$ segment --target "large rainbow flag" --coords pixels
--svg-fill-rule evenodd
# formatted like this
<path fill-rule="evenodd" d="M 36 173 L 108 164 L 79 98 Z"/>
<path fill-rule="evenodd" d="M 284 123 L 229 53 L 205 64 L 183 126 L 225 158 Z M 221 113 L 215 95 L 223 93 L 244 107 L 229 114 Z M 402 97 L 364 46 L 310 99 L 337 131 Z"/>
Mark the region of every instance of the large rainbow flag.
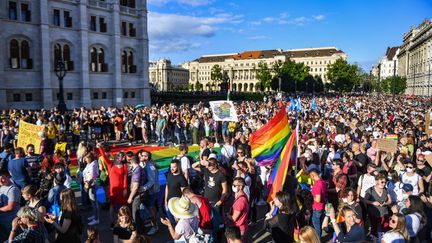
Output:
<path fill-rule="evenodd" d="M 288 122 L 285 105 L 283 106 L 278 114 L 275 116 L 266 124 L 251 135 L 249 140 L 251 145 L 252 152 L 252 156 L 257 161 L 258 165 L 265 166 L 274 165 L 268 184 L 270 188 L 270 192 L 267 200 L 270 201 L 275 197 L 276 193 L 280 191 L 284 184 L 287 172 L 289 167 L 295 164 L 296 158 L 296 130 L 292 130 Z"/>

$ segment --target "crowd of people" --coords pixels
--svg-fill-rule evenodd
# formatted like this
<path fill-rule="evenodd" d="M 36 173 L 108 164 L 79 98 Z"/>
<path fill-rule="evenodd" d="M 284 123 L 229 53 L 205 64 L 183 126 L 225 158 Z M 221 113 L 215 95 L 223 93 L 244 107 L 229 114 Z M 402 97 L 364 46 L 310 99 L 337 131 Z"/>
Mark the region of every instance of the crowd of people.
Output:
<path fill-rule="evenodd" d="M 235 102 L 238 122 L 225 122 L 215 121 L 207 104 L 167 104 L 144 107 L 113 107 L 94 109 L 78 108 L 64 114 L 56 110 L 23 111 L 14 109 L 2 111 L 0 141 L 0 242 L 100 242 L 99 226 L 101 210 L 109 209 L 113 242 L 150 242 L 160 231 L 160 227 L 166 227 L 174 242 L 252 242 L 252 232 L 268 232 L 274 242 L 300 242 L 305 243 L 328 242 L 430 242 L 432 238 L 432 200 L 431 171 L 432 144 L 426 115 L 430 107 L 430 100 L 419 97 L 397 97 L 393 99 L 385 96 L 351 95 L 339 96 L 331 94 L 313 97 L 304 95 L 297 99 L 268 96 L 262 101 L 249 101 Z M 267 203 L 272 165 L 262 166 L 252 158 L 248 137 L 268 122 L 281 109 L 287 109 L 288 119 L 293 130 L 298 126 L 298 154 L 295 166 L 289 168 L 283 188 Z M 110 153 L 110 145 L 121 142 L 136 145 L 156 144 L 178 148 L 178 155 L 173 157 L 165 174 L 160 173 L 161 167 L 152 158 L 152 152 L 142 149 L 135 153 L 126 149 L 115 154 Z M 29 143 L 24 149 L 17 146 L 18 128 L 21 121 L 43 126 L 40 149 Z M 377 141 L 381 139 L 397 139 L 397 147 L 392 151 L 380 149 Z M 188 149 L 192 143 L 201 147 L 197 156 L 190 156 Z M 78 171 L 71 171 L 70 164 L 77 159 Z M 100 198 L 99 187 L 103 187 L 107 198 Z M 79 192 L 70 187 L 74 180 L 79 186 Z M 166 176 L 166 185 L 160 185 L 161 176 Z M 82 211 L 90 212 L 90 217 L 82 218 Z M 260 215 L 259 210 L 266 210 L 265 215 Z M 262 217 L 264 224 L 259 223 Z"/>

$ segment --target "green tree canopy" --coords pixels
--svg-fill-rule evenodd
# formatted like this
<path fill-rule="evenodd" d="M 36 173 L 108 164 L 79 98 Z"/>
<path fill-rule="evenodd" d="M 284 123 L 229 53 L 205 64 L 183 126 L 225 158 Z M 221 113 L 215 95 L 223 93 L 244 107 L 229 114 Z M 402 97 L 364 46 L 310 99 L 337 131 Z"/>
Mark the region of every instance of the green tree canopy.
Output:
<path fill-rule="evenodd" d="M 258 65 L 258 69 L 254 70 L 256 71 L 256 78 L 260 81 L 261 85 L 261 90 L 265 90 L 269 88 L 270 87 L 270 83 L 272 79 L 271 69 L 268 66 L 266 62 L 261 61 Z"/>
<path fill-rule="evenodd" d="M 222 68 L 218 65 L 217 64 L 213 66 L 211 70 L 211 80 L 215 82 L 213 83 L 218 83 L 222 81 L 223 79 L 223 77 Z"/>
<path fill-rule="evenodd" d="M 295 85 L 297 82 L 297 90 L 299 90 L 298 87 L 302 85 L 301 82 L 303 82 L 305 78 L 309 75 L 309 67 L 301 63 L 297 63 L 289 59 L 287 59 L 280 68 L 279 74 L 273 78 L 271 85 L 272 89 L 277 90 L 279 85 L 279 76 L 281 79 L 281 90 L 287 92 L 295 90 Z"/>
<path fill-rule="evenodd" d="M 327 76 L 330 81 L 330 88 L 337 91 L 342 92 L 350 92 L 354 86 L 359 83 L 359 77 L 358 75 L 359 71 L 359 67 L 354 64 L 350 64 L 345 60 L 339 57 L 334 63 L 327 66 L 328 71 L 327 72 Z"/>
<path fill-rule="evenodd" d="M 406 78 L 404 77 L 396 76 L 392 77 L 394 76 L 390 77 L 388 77 L 385 79 L 381 81 L 381 91 L 384 92 L 388 93 L 393 94 L 393 91 L 396 94 L 404 94 L 407 87 Z"/>

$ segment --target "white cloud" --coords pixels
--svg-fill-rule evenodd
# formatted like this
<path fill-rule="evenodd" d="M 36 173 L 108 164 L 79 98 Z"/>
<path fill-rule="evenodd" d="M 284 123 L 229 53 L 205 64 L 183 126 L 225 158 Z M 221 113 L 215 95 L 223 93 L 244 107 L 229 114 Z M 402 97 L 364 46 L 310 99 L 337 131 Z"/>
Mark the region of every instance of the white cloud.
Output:
<path fill-rule="evenodd" d="M 267 17 L 263 18 L 263 21 L 269 23 L 276 21 L 275 20 L 275 18 L 273 17 Z"/>
<path fill-rule="evenodd" d="M 175 2 L 182 5 L 187 5 L 195 7 L 198 6 L 202 6 L 209 5 L 215 1 L 213 0 L 147 0 L 148 4 L 159 6 L 162 6 L 170 2 Z"/>
<path fill-rule="evenodd" d="M 223 27 L 236 24 L 242 21 L 243 15 L 234 15 L 223 13 L 215 15 L 211 17 L 201 17 L 176 14 L 165 14 L 154 12 L 150 12 L 148 15 L 148 28 L 150 44 L 150 50 L 157 52 L 178 52 L 201 47 L 200 40 L 202 38 L 209 38 L 215 35 L 218 30 Z"/>
<path fill-rule="evenodd" d="M 239 9 L 240 7 L 241 6 L 233 2 L 231 2 L 227 4 L 234 9 Z"/>
<path fill-rule="evenodd" d="M 319 15 L 314 16 L 314 19 L 317 21 L 321 21 L 325 19 L 325 15 L 321 14 Z"/>
<path fill-rule="evenodd" d="M 251 21 L 250 24 L 252 26 L 259 26 L 263 23 L 260 21 Z"/>
<path fill-rule="evenodd" d="M 251 36 L 246 39 L 253 40 L 259 40 L 270 39 L 268 36 L 260 35 L 256 36 Z"/>
<path fill-rule="evenodd" d="M 203 45 L 200 43 L 186 42 L 181 40 L 173 40 L 168 42 L 166 41 L 150 41 L 149 43 L 149 47 L 151 52 L 160 53 L 184 52 L 187 51 L 200 48 Z"/>
<path fill-rule="evenodd" d="M 289 22 L 295 25 L 302 26 L 309 20 L 305 17 L 298 17 Z"/>

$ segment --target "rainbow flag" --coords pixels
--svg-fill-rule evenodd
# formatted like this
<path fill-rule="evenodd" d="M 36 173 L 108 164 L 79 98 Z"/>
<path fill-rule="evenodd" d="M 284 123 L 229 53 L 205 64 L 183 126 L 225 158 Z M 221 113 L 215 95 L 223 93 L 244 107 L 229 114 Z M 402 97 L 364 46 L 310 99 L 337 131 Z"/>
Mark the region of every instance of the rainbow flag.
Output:
<path fill-rule="evenodd" d="M 271 176 L 270 176 L 268 185 L 270 188 L 270 192 L 268 197 L 268 201 L 272 200 L 277 192 L 281 190 L 284 184 L 286 175 L 289 167 L 295 164 L 296 156 L 296 131 L 292 130 L 288 122 L 286 111 L 286 107 L 281 107 L 279 113 L 275 116 L 265 125 L 256 131 L 251 135 L 249 140 L 251 145 L 252 157 L 257 161 L 258 165 L 263 166 L 274 165 Z"/>
<path fill-rule="evenodd" d="M 396 134 L 389 134 L 386 136 L 386 140 L 393 140 L 397 141 L 398 139 L 398 135 Z"/>

